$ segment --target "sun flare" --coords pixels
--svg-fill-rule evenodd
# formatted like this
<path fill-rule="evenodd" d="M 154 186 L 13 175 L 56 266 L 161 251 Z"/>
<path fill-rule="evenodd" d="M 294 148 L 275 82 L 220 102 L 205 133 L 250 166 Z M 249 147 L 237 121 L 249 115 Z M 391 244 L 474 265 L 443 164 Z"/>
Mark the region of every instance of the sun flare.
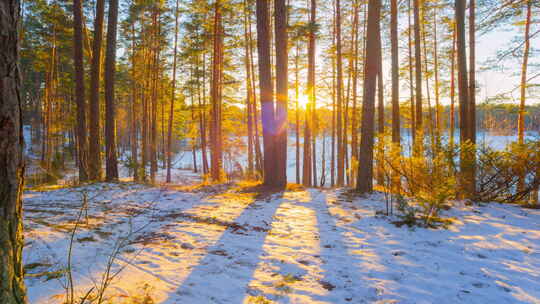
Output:
<path fill-rule="evenodd" d="M 300 93 L 298 97 L 298 104 L 299 108 L 306 108 L 309 102 L 309 98 L 308 95 L 301 93 Z"/>

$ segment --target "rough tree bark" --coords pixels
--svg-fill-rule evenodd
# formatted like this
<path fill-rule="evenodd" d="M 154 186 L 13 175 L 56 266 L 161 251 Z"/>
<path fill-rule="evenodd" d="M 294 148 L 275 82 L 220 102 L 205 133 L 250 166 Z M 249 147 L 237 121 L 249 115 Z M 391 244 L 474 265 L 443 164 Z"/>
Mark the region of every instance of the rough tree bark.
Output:
<path fill-rule="evenodd" d="M 476 54 L 476 40 L 475 36 L 476 30 L 476 22 L 475 18 L 476 4 L 476 0 L 470 0 L 469 3 L 469 88 L 469 115 L 468 117 L 469 121 L 470 133 L 469 137 L 470 137 L 472 143 L 476 144 L 476 76 L 476 61 L 475 63 Z"/>
<path fill-rule="evenodd" d="M 410 117 L 411 115 L 410 124 L 410 128 L 412 139 L 413 146 L 415 145 L 416 137 L 416 131 L 415 133 L 416 128 L 415 107 L 415 100 L 414 91 L 415 93 L 413 74 L 413 69 L 412 38 L 412 33 L 411 10 L 411 0 L 408 0 L 408 10 L 407 8 L 408 16 L 408 62 L 409 64 L 408 68 L 409 76 L 410 85 L 409 83 L 410 107 Z"/>
<path fill-rule="evenodd" d="M 118 0 L 109 0 L 109 10 L 107 32 L 107 45 L 105 63 L 105 92 L 106 112 L 105 131 L 106 153 L 106 181 L 118 180 L 118 170 L 116 150 L 115 117 L 115 102 L 114 98 L 115 75 L 116 53 L 117 24 L 118 18 Z"/>
<path fill-rule="evenodd" d="M 168 130 L 167 135 L 167 163 L 166 182 L 169 183 L 171 182 L 171 176 L 172 154 L 172 128 L 174 117 L 174 105 L 176 89 L 176 78 L 177 56 L 177 49 L 178 27 L 178 18 L 179 0 L 176 0 L 175 13 L 175 29 L 173 59 L 173 73 L 169 114 Z"/>
<path fill-rule="evenodd" d="M 263 182 L 265 186 L 273 186 L 276 174 L 275 165 L 276 161 L 274 151 L 275 140 L 273 90 L 271 74 L 270 53 L 270 32 L 268 6 L 268 0 L 256 0 L 257 29 L 257 42 L 259 70 L 259 80 L 262 124 L 263 134 L 263 148 L 264 152 L 263 165 L 263 173 L 264 177 Z"/>
<path fill-rule="evenodd" d="M 344 143 L 342 128 L 343 127 L 342 120 L 342 106 L 343 100 L 342 95 L 343 91 L 342 86 L 343 82 L 342 77 L 342 52 L 341 29 L 341 13 L 340 0 L 336 0 L 336 71 L 337 75 L 336 94 L 337 98 L 336 119 L 337 145 L 337 186 L 343 186 L 344 182 L 344 162 L 343 147 Z"/>
<path fill-rule="evenodd" d="M 314 132 L 315 114 L 315 33 L 316 11 L 316 0 L 310 0 L 310 30 L 308 34 L 308 72 L 307 87 L 308 101 L 309 105 L 306 109 L 306 127 L 304 139 L 304 148 L 305 150 L 303 163 L 304 167 L 304 176 L 303 181 L 304 185 L 309 186 L 313 185 L 316 182 L 314 178 L 315 174 L 314 170 L 316 170 L 313 160 L 315 146 L 311 145 L 313 132 Z"/>
<path fill-rule="evenodd" d="M 380 32 L 380 8 L 381 4 L 379 0 L 369 0 L 368 5 L 368 20 L 367 31 L 366 54 L 366 61 L 364 71 L 364 88 L 362 113 L 361 139 L 360 143 L 359 160 L 360 166 L 358 174 L 356 190 L 361 193 L 371 192 L 373 189 L 373 155 L 375 98 L 377 77 L 380 66 L 378 62 L 378 57 L 380 51 L 377 32 Z"/>
<path fill-rule="evenodd" d="M 137 84 L 135 70 L 136 72 L 135 37 L 135 23 L 133 22 L 131 26 L 131 55 L 132 71 L 131 69 L 132 78 L 131 82 L 132 88 L 132 105 L 131 103 L 133 119 L 131 123 L 131 130 L 132 128 L 131 137 L 131 153 L 133 169 L 133 177 L 134 181 L 138 181 L 139 179 L 138 149 L 137 130 L 138 123 L 137 118 Z"/>
<path fill-rule="evenodd" d="M 461 185 L 461 192 L 464 197 L 472 197 L 474 190 L 474 176 L 471 175 L 471 166 L 470 152 L 463 148 L 466 143 L 471 142 L 469 121 L 469 84 L 467 80 L 467 68 L 465 34 L 465 13 L 466 5 L 465 0 L 456 0 L 455 5 L 456 30 L 457 58 L 458 81 L 460 118 L 460 144 L 462 148 L 460 153 Z"/>
<path fill-rule="evenodd" d="M 221 81 L 222 74 L 221 72 L 223 51 L 222 44 L 223 43 L 221 19 L 221 5 L 219 0 L 215 1 L 214 30 L 213 60 L 212 69 L 212 76 L 211 97 L 212 111 L 211 138 L 210 142 L 211 146 L 211 164 L 210 168 L 212 181 L 220 181 L 222 177 L 222 149 L 221 126 Z"/>
<path fill-rule="evenodd" d="M 358 132 L 357 128 L 358 122 L 358 108 L 357 104 L 358 94 L 358 76 L 359 36 L 359 11 L 360 1 L 356 0 L 354 2 L 354 15 L 352 28 L 353 34 L 353 44 L 352 87 L 352 100 L 351 123 L 351 163 L 349 177 L 349 181 L 351 185 L 354 185 L 356 177 L 355 175 L 358 158 Z"/>
<path fill-rule="evenodd" d="M 19 60 L 19 44 L 20 4 L 19 0 L 7 0 L 0 3 L 0 55 L 0 106 L 0 259 L 0 300 L 6 304 L 21 304 L 27 302 L 22 258 L 22 252 L 24 243 L 23 234 L 22 207 L 21 197 L 24 180 L 24 165 L 23 150 L 24 144 L 22 122 L 21 78 L 18 64 Z"/>
<path fill-rule="evenodd" d="M 276 135 L 276 148 L 277 168 L 275 184 L 276 187 L 285 188 L 287 181 L 287 131 L 288 94 L 288 46 L 287 23 L 287 9 L 286 0 L 274 0 L 275 16 L 275 40 L 276 62 L 276 100 L 275 121 L 277 130 Z"/>
<path fill-rule="evenodd" d="M 77 121 L 76 125 L 77 135 L 77 149 L 78 155 L 77 159 L 79 175 L 79 182 L 84 182 L 88 180 L 87 166 L 88 150 L 87 151 L 88 144 L 86 120 L 86 108 L 85 93 L 84 72 L 83 49 L 83 31 L 82 8 L 82 4 L 81 0 L 73 0 L 74 24 L 74 43 L 73 50 L 74 48 L 75 90 L 75 97 L 77 108 Z"/>
<path fill-rule="evenodd" d="M 450 148 L 453 149 L 455 141 L 454 139 L 455 127 L 455 62 L 456 34 L 455 25 L 452 25 L 453 37 L 452 42 L 451 57 L 450 90 L 450 133 L 449 140 Z"/>
<path fill-rule="evenodd" d="M 476 40 L 475 36 L 476 32 L 476 22 L 475 18 L 476 4 L 476 0 L 470 0 L 469 5 L 469 79 L 468 87 L 469 93 L 469 106 L 468 110 L 469 128 L 469 139 L 472 144 L 476 146 L 476 61 Z M 472 180 L 469 185 L 470 195 L 474 195 L 476 191 L 476 185 L 475 181 L 476 171 L 476 152 L 475 154 L 476 147 L 473 152 L 470 154 L 471 162 L 469 175 Z"/>
<path fill-rule="evenodd" d="M 398 0 L 391 0 L 391 22 L 390 26 L 391 44 L 391 62 L 392 66 L 391 70 L 392 104 L 392 142 L 399 146 L 400 142 L 400 119 L 399 96 L 399 65 L 398 42 Z"/>
<path fill-rule="evenodd" d="M 423 131 L 422 99 L 422 72 L 421 53 L 420 18 L 420 5 L 419 1 L 424 1 L 422 0 L 413 0 L 414 8 L 414 34 L 415 56 L 415 99 L 416 97 L 415 104 L 416 108 L 415 115 L 415 133 L 421 133 L 416 135 L 417 143 L 421 143 L 423 139 L 422 138 L 418 138 Z"/>
<path fill-rule="evenodd" d="M 94 22 L 94 37 L 92 47 L 91 72 L 90 97 L 89 104 L 89 152 L 88 159 L 89 179 L 94 180 L 99 180 L 101 176 L 100 133 L 100 112 L 99 91 L 100 75 L 101 55 L 103 31 L 104 9 L 104 0 L 96 0 L 96 14 Z M 135 99 L 133 95 L 133 102 Z"/>
<path fill-rule="evenodd" d="M 247 124 L 248 144 L 247 151 L 248 157 L 248 161 L 247 178 L 253 178 L 254 174 L 254 132 L 253 125 L 252 96 L 252 75 L 250 58 L 249 54 L 250 50 L 249 27 L 250 18 L 251 14 L 247 0 L 243 0 L 244 12 L 244 40 L 245 58 L 244 58 L 246 73 L 246 104 Z"/>

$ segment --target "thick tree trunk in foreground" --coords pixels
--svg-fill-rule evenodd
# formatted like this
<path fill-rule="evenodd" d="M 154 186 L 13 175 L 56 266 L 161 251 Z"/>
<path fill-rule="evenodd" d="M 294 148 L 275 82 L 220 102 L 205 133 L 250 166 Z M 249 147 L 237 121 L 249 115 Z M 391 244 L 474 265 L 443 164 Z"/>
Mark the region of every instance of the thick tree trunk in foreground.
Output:
<path fill-rule="evenodd" d="M 2 303 L 9 304 L 19 304 L 27 302 L 22 259 L 23 239 L 22 204 L 21 197 L 24 179 L 23 137 L 21 108 L 22 104 L 20 88 L 21 84 L 20 73 L 18 65 L 19 57 L 19 42 L 20 2 L 16 0 L 4 0 L 0 6 L 0 23 L 2 27 L 0 31 L 0 79 L 0 260 L 0 298 Z"/>
<path fill-rule="evenodd" d="M 259 68 L 259 83 L 260 91 L 261 113 L 263 136 L 264 157 L 263 162 L 264 185 L 268 186 L 272 186 L 276 178 L 276 172 L 275 167 L 276 159 L 274 154 L 275 140 L 273 90 L 271 74 L 270 53 L 270 32 L 268 6 L 268 0 L 257 0 L 256 4 L 257 26 L 257 41 Z"/>
<path fill-rule="evenodd" d="M 368 21 L 366 51 L 366 61 L 364 71 L 364 92 L 363 96 L 361 136 L 359 156 L 360 167 L 359 168 L 356 188 L 358 192 L 363 193 L 371 192 L 373 188 L 373 154 L 374 132 L 374 118 L 375 104 L 376 86 L 378 71 L 380 67 L 378 61 L 380 49 L 378 39 L 380 28 L 379 19 L 380 21 L 380 1 L 376 0 L 369 0 L 368 5 Z"/>
<path fill-rule="evenodd" d="M 117 30 L 118 10 L 118 0 L 109 0 L 109 11 L 107 31 L 107 44 L 105 64 L 105 90 L 106 112 L 105 131 L 106 153 L 106 181 L 118 180 L 118 171 L 116 151 L 115 116 L 115 104 L 114 89 L 115 81 L 116 47 Z"/>
<path fill-rule="evenodd" d="M 78 155 L 77 159 L 79 172 L 79 182 L 84 182 L 88 180 L 87 166 L 88 150 L 87 151 L 88 144 L 86 120 L 86 110 L 85 91 L 84 74 L 83 51 L 83 46 L 82 5 L 81 0 L 73 0 L 74 22 L 74 57 L 75 79 L 75 96 L 77 108 L 77 123 L 76 121 Z"/>
<path fill-rule="evenodd" d="M 91 73 L 90 98 L 89 103 L 89 149 L 88 162 L 89 176 L 90 180 L 99 180 L 101 176 L 100 135 L 99 128 L 100 130 L 100 113 L 99 90 L 100 77 L 101 55 L 101 51 L 103 31 L 104 9 L 104 0 L 96 0 L 96 14 L 94 22 L 94 36 L 92 50 Z M 135 101 L 135 97 L 133 94 L 133 102 Z"/>

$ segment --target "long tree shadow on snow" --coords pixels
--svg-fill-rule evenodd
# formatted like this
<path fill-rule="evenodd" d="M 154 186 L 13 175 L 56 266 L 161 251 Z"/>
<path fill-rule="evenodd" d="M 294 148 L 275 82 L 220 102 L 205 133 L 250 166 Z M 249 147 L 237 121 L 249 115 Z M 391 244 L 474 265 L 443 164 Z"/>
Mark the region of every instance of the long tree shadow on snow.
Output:
<path fill-rule="evenodd" d="M 316 300 L 327 301 L 330 303 L 359 303 L 361 296 L 366 296 L 369 292 L 361 275 L 358 268 L 361 261 L 358 256 L 352 253 L 355 250 L 360 250 L 362 244 L 353 242 L 345 237 L 345 234 L 349 233 L 346 228 L 341 227 L 336 217 L 330 210 L 332 204 L 338 204 L 337 198 L 333 198 L 329 197 L 327 192 L 323 191 L 314 200 L 317 205 L 312 205 L 316 212 L 318 229 L 320 238 L 320 246 L 321 266 L 324 278 L 320 281 L 323 288 L 329 291 L 324 295 L 315 297 Z M 366 291 L 362 295 L 358 291 L 359 285 Z"/>
<path fill-rule="evenodd" d="M 244 209 L 234 222 L 240 226 L 228 227 L 214 245 L 209 247 L 205 256 L 192 270 L 176 291 L 176 295 L 171 295 L 165 303 L 220 303 L 224 302 L 235 303 L 242 303 L 246 290 L 246 286 L 251 280 L 258 263 L 259 257 L 263 252 L 263 244 L 270 229 L 274 214 L 283 201 L 283 192 L 272 194 L 267 200 L 256 200 Z"/>
<path fill-rule="evenodd" d="M 389 301 L 397 301 L 401 303 L 413 303 L 419 301 L 443 303 L 470 302 L 534 302 L 538 295 L 538 290 L 533 269 L 538 265 L 531 254 L 536 246 L 530 241 L 536 238 L 530 235 L 535 232 L 531 225 L 526 234 L 517 231 L 508 223 L 506 228 L 501 226 L 500 219 L 484 211 L 482 215 L 472 214 L 480 219 L 476 222 L 466 221 L 464 225 L 456 225 L 448 230 L 419 228 L 412 230 L 405 227 L 395 228 L 388 219 L 376 217 L 375 211 L 384 208 L 368 200 L 353 200 L 351 208 L 362 208 L 356 211 L 361 217 L 350 216 L 346 203 L 333 198 L 325 198 L 326 211 L 317 213 L 321 242 L 321 257 L 326 261 L 323 265 L 325 280 L 336 288 L 320 299 L 334 303 Z M 328 234 L 328 228 L 336 230 Z M 528 244 L 532 249 L 526 250 Z"/>

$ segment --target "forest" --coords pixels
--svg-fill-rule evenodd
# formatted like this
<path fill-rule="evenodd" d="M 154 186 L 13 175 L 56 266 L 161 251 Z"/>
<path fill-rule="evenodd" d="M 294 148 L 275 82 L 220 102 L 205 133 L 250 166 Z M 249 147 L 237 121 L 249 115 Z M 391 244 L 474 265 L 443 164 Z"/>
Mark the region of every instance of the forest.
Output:
<path fill-rule="evenodd" d="M 534 0 L 4 0 L 0 1 L 0 257 L 0 304 L 44 303 L 81 304 L 231 303 L 540 303 L 540 1 Z"/>

